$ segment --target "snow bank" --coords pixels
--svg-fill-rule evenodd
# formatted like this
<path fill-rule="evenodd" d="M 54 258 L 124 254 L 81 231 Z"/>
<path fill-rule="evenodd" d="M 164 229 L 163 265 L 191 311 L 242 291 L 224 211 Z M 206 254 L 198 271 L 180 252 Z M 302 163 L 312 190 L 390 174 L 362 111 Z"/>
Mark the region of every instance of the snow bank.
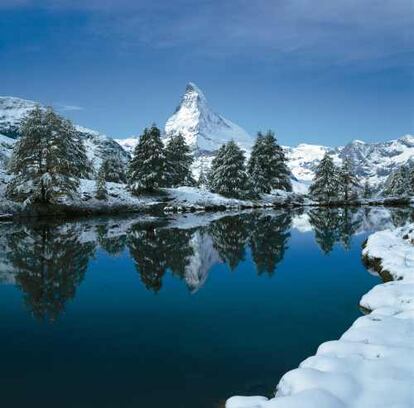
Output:
<path fill-rule="evenodd" d="M 345 332 L 339 340 L 327 342 L 321 345 L 315 355 L 302 362 L 299 368 L 285 374 L 278 385 L 275 397 L 271 399 L 263 397 L 231 397 L 226 404 L 226 408 L 340 408 L 348 407 L 357 408 L 408 408 L 414 406 L 414 244 L 414 224 L 394 230 L 380 231 L 370 236 L 363 251 L 363 256 L 378 266 L 380 272 L 386 270 L 396 280 L 376 286 L 362 298 L 361 305 L 371 313 L 356 320 L 350 329 Z"/>
<path fill-rule="evenodd" d="M 106 186 L 108 193 L 106 200 L 100 200 L 95 197 L 96 186 L 96 182 L 92 180 L 81 179 L 80 187 L 77 194 L 72 198 L 63 200 L 63 204 L 80 212 L 106 213 L 117 212 L 140 211 L 148 210 L 152 207 L 160 204 L 160 197 L 148 196 L 136 196 L 131 194 L 128 190 L 125 184 L 108 182 L 107 181 Z"/>
<path fill-rule="evenodd" d="M 179 187 L 177 188 L 165 189 L 171 199 L 168 205 L 165 209 L 166 212 L 191 210 L 202 211 L 207 209 L 222 208 L 230 209 L 253 208 L 263 208 L 286 205 L 302 204 L 302 200 L 298 195 L 280 190 L 275 190 L 270 194 L 263 195 L 260 200 L 244 200 L 232 198 L 227 198 L 207 190 L 194 187 Z"/>

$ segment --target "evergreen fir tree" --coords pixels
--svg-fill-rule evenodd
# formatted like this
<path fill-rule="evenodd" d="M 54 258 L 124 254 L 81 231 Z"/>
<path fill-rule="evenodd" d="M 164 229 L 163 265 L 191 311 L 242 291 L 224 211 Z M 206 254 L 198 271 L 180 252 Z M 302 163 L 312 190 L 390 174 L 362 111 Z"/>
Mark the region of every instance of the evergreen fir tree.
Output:
<path fill-rule="evenodd" d="M 164 176 L 165 164 L 165 158 L 163 144 L 161 140 L 160 131 L 154 124 L 150 129 L 145 129 L 134 151 L 133 157 L 129 163 L 127 176 L 128 180 L 128 186 L 131 192 L 135 194 L 146 193 L 153 193 L 164 184 L 165 180 Z"/>
<path fill-rule="evenodd" d="M 247 172 L 252 184 L 252 189 L 255 195 L 259 195 L 264 192 L 270 192 L 270 184 L 269 175 L 267 170 L 265 161 L 269 159 L 266 154 L 265 144 L 264 139 L 264 135 L 260 132 L 258 132 L 255 143 L 253 146 L 250 158 L 247 165 Z"/>
<path fill-rule="evenodd" d="M 119 156 L 112 156 L 108 158 L 103 162 L 105 180 L 109 182 L 122 183 L 126 183 L 126 179 L 125 168 L 124 164 L 122 160 Z"/>
<path fill-rule="evenodd" d="M 290 172 L 286 163 L 287 161 L 282 148 L 277 143 L 273 132 L 269 130 L 265 135 L 259 132 L 250 157 L 248 165 L 248 172 L 252 185 L 253 190 L 256 194 L 269 193 L 273 189 L 280 189 L 288 191 L 292 191 L 290 179 Z"/>
<path fill-rule="evenodd" d="M 43 203 L 53 203 L 63 196 L 71 196 L 79 186 L 79 177 L 88 174 L 87 159 L 84 146 L 71 122 L 59 116 L 50 107 L 46 110 L 37 107 L 24 118 L 21 127 L 21 137 L 16 144 L 9 165 L 10 171 L 13 175 L 7 189 L 8 198 L 18 201 L 23 201 L 27 204 L 38 202 Z"/>
<path fill-rule="evenodd" d="M 209 175 L 209 186 L 212 191 L 227 197 L 243 198 L 248 194 L 247 187 L 248 189 L 247 176 L 244 163 L 245 159 L 244 154 L 234 141 L 230 141 L 225 145 L 221 146 L 215 158 L 213 159 L 211 169 Z"/>
<path fill-rule="evenodd" d="M 208 179 L 207 174 L 204 168 L 204 166 L 202 163 L 200 170 L 199 176 L 197 182 L 197 186 L 200 188 L 207 188 L 208 186 Z"/>
<path fill-rule="evenodd" d="M 410 166 L 409 167 L 409 173 L 408 178 L 409 188 L 412 196 L 413 194 L 414 196 L 414 162 L 411 162 Z"/>
<path fill-rule="evenodd" d="M 337 168 L 333 162 L 332 158 L 326 153 L 325 155 L 317 167 L 315 173 L 315 177 L 309 191 L 312 198 L 319 201 L 328 202 L 339 198 L 340 188 L 340 181 Z"/>
<path fill-rule="evenodd" d="M 96 184 L 96 191 L 95 195 L 97 199 L 102 200 L 106 200 L 108 194 L 106 186 L 105 175 L 105 163 L 103 163 L 100 168 L 97 175 Z"/>
<path fill-rule="evenodd" d="M 359 183 L 357 178 L 354 172 L 353 165 L 350 158 L 345 157 L 342 164 L 341 168 L 339 171 L 339 178 L 341 186 L 341 190 L 344 200 L 347 201 L 352 198 L 356 194 L 355 189 L 359 187 Z"/>
<path fill-rule="evenodd" d="M 410 168 L 406 165 L 404 165 L 389 175 L 385 183 L 384 192 L 383 190 L 384 195 L 389 196 L 404 197 L 411 196 L 413 193 L 411 182 L 411 173 Z"/>
<path fill-rule="evenodd" d="M 364 186 L 363 197 L 366 199 L 368 199 L 372 197 L 372 192 L 371 187 L 368 180 L 366 180 Z"/>
<path fill-rule="evenodd" d="M 226 147 L 226 144 L 222 144 L 224 145 L 221 145 L 212 161 L 210 168 L 207 174 L 207 185 L 210 190 L 213 191 L 215 179 L 215 176 L 217 171 L 222 165 L 223 164 Z"/>
<path fill-rule="evenodd" d="M 165 175 L 165 182 L 167 187 L 187 186 L 191 186 L 195 185 L 195 181 L 192 176 L 191 167 L 193 160 L 189 147 L 185 141 L 184 137 L 180 134 L 171 137 L 166 146 L 165 151 L 166 164 Z"/>

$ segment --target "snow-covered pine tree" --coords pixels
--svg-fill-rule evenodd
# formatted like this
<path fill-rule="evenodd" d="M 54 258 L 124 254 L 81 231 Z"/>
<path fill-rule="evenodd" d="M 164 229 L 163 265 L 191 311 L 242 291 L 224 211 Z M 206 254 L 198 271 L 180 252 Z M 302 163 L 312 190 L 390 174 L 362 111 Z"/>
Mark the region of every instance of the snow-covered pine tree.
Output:
<path fill-rule="evenodd" d="M 133 157 L 129 163 L 127 175 L 128 183 L 128 187 L 132 193 L 136 194 L 145 193 L 153 193 L 164 184 L 165 180 L 164 176 L 165 162 L 165 158 L 163 144 L 161 140 L 160 131 L 154 124 L 150 129 L 145 129 L 134 151 Z"/>
<path fill-rule="evenodd" d="M 119 156 L 111 156 L 103 162 L 105 180 L 109 182 L 122 183 L 126 183 L 126 179 L 125 168 L 124 164 L 122 160 Z"/>
<path fill-rule="evenodd" d="M 216 177 L 216 173 L 219 167 L 222 165 L 224 158 L 226 148 L 226 144 L 222 144 L 218 150 L 217 151 L 216 155 L 213 159 L 209 170 L 207 174 L 207 186 L 209 190 L 213 191 L 214 189 L 214 185 Z"/>
<path fill-rule="evenodd" d="M 250 157 L 247 168 L 254 193 L 258 194 L 265 193 L 269 193 L 273 189 L 280 189 L 288 191 L 292 191 L 290 179 L 290 172 L 286 163 L 286 158 L 282 148 L 276 141 L 274 133 L 270 130 L 264 135 L 259 131 Z"/>
<path fill-rule="evenodd" d="M 193 162 L 193 158 L 190 152 L 190 149 L 182 135 L 179 134 L 170 138 L 165 148 L 166 167 L 165 170 L 165 185 L 168 187 L 191 186 L 196 184 L 191 172 L 191 165 Z"/>
<path fill-rule="evenodd" d="M 271 188 L 270 185 L 269 175 L 266 168 L 264 168 L 268 166 L 265 162 L 268 158 L 266 152 L 264 140 L 264 135 L 259 131 L 257 135 L 256 140 L 253 146 L 250 158 L 247 165 L 247 170 L 249 178 L 251 182 L 252 190 L 255 195 L 259 195 L 265 192 L 269 192 Z"/>
<path fill-rule="evenodd" d="M 327 152 L 317 167 L 315 172 L 315 176 L 312 184 L 310 187 L 309 192 L 312 198 L 318 201 L 327 202 L 334 200 L 339 198 L 340 190 L 340 182 L 339 178 L 338 171 L 331 157 Z"/>
<path fill-rule="evenodd" d="M 245 159 L 243 151 L 240 149 L 234 141 L 230 141 L 225 145 L 221 146 L 216 157 L 213 160 L 211 170 L 209 176 L 209 186 L 212 191 L 227 197 L 244 198 L 249 193 L 247 176 L 245 168 Z"/>
<path fill-rule="evenodd" d="M 269 131 L 265 136 L 265 143 L 270 151 L 274 151 L 274 166 L 273 173 L 272 188 L 277 189 L 288 191 L 292 191 L 292 187 L 290 177 L 291 173 L 287 165 L 287 159 L 284 152 L 282 147 L 277 143 L 273 132 Z"/>
<path fill-rule="evenodd" d="M 343 161 L 342 165 L 339 171 L 339 177 L 341 188 L 342 195 L 344 200 L 347 201 L 356 195 L 356 189 L 359 188 L 359 184 L 357 176 L 355 175 L 353 163 L 349 157 L 345 157 Z"/>
<path fill-rule="evenodd" d="M 409 186 L 411 193 L 411 195 L 414 195 L 414 162 L 411 162 L 409 169 Z"/>
<path fill-rule="evenodd" d="M 105 161 L 101 166 L 98 172 L 96 180 L 96 188 L 95 197 L 100 200 L 106 200 L 108 194 L 106 185 L 105 176 L 106 174 Z"/>
<path fill-rule="evenodd" d="M 366 180 L 364 184 L 363 197 L 366 199 L 368 199 L 372 197 L 372 190 L 370 184 L 368 180 Z"/>
<path fill-rule="evenodd" d="M 204 189 L 208 187 L 208 179 L 206 170 L 205 170 L 203 162 L 201 164 L 199 176 L 197 182 L 197 186 L 200 188 Z"/>
<path fill-rule="evenodd" d="M 15 146 L 10 163 L 10 171 L 13 176 L 7 188 L 7 194 L 10 199 L 23 202 L 27 204 L 38 202 L 43 203 L 53 203 L 63 196 L 71 196 L 79 186 L 79 178 L 89 173 L 86 154 L 84 146 L 71 122 L 58 115 L 49 107 L 46 111 L 37 106 L 23 121 L 21 127 L 21 137 Z"/>
<path fill-rule="evenodd" d="M 387 196 L 404 197 L 412 195 L 413 191 L 411 187 L 411 172 L 409 166 L 403 164 L 400 168 L 390 174 L 385 183 L 383 194 Z"/>

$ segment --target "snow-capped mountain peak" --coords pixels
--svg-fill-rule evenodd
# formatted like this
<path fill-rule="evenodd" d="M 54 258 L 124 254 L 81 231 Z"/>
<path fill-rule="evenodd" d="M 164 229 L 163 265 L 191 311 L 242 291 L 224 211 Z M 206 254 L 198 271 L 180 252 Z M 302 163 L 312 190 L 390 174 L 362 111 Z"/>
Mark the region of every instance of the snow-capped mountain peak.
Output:
<path fill-rule="evenodd" d="M 252 146 L 254 139 L 242 128 L 218 114 L 211 109 L 203 92 L 193 82 L 187 84 L 183 97 L 175 112 L 167 121 L 165 127 L 165 138 L 167 139 L 172 136 L 181 133 L 191 148 L 198 153 L 213 152 L 217 150 L 223 143 L 233 140 L 242 148 L 246 150 Z"/>

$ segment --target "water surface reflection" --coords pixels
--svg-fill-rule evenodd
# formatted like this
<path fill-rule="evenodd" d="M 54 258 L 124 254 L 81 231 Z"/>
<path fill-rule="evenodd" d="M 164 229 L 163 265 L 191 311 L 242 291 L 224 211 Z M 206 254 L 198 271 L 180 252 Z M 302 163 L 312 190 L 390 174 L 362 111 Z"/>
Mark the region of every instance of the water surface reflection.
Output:
<path fill-rule="evenodd" d="M 16 407 L 32 405 L 46 407 L 152 407 L 209 408 L 219 406 L 230 394 L 270 394 L 281 375 L 314 352 L 321 342 L 338 337 L 359 315 L 358 302 L 361 296 L 378 281 L 378 277 L 368 274 L 361 262 L 361 245 L 370 231 L 402 225 L 413 218 L 413 212 L 405 209 L 313 209 L 305 212 L 287 211 L 258 211 L 238 213 L 190 214 L 167 218 L 106 218 L 67 222 L 0 223 L 0 344 L 2 405 Z"/>

